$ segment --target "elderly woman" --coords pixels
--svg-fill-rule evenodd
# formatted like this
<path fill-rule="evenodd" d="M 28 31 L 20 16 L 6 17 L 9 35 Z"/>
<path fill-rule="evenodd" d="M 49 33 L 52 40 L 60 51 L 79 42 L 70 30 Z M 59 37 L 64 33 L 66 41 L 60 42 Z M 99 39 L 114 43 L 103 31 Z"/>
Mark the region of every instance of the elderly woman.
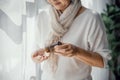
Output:
<path fill-rule="evenodd" d="M 46 49 L 40 49 L 33 54 L 32 57 L 33 61 L 38 62 L 38 63 L 42 62 L 42 71 L 43 69 L 41 80 L 92 80 L 91 75 L 91 67 L 94 66 L 102 68 L 104 68 L 107 66 L 107 62 L 110 57 L 109 55 L 110 51 L 109 52 L 108 45 L 106 35 L 103 22 L 101 20 L 100 16 L 96 12 L 86 8 L 81 5 L 81 1 L 79 0 L 47 0 L 47 1 L 51 6 L 49 10 L 50 10 L 51 22 L 51 31 L 45 44 L 47 44 L 44 46 L 49 46 L 55 42 L 60 41 L 63 43 L 61 45 L 57 45 L 50 51 L 49 55 L 45 55 L 46 53 Z M 39 58 L 37 57 L 40 56 Z"/>

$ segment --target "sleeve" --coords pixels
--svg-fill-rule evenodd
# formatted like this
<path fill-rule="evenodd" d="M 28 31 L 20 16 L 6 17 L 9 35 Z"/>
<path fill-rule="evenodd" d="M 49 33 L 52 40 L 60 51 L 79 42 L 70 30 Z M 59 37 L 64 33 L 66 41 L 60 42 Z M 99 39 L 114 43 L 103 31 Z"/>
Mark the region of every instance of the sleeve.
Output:
<path fill-rule="evenodd" d="M 108 42 L 106 34 L 105 29 L 104 23 L 103 23 L 101 18 L 99 14 L 98 13 L 94 13 L 94 16 L 92 16 L 92 19 L 90 28 L 88 34 L 88 42 L 89 50 L 93 52 L 95 52 L 101 55 L 103 59 L 104 63 L 104 68 L 107 68 L 108 66 L 108 60 L 112 59 L 111 58 L 110 53 L 111 52 L 108 48 Z"/>
<path fill-rule="evenodd" d="M 48 12 L 44 10 L 41 10 L 36 18 L 36 22 L 35 31 L 35 43 L 38 48 L 43 48 L 47 37 L 50 31 L 49 32 L 50 28 L 49 29 L 50 22 L 50 18 Z"/>

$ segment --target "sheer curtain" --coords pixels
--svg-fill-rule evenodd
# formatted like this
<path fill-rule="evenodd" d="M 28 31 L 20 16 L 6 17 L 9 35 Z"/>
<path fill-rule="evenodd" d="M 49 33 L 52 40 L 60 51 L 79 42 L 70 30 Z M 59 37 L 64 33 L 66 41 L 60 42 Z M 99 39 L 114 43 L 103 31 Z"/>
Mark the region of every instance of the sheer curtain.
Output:
<path fill-rule="evenodd" d="M 23 36 L 25 32 L 25 28 L 22 27 L 25 26 L 24 21 L 25 21 L 24 17 L 25 19 L 24 13 L 25 15 L 25 7 L 24 0 L 16 1 L 18 0 L 0 0 L 0 80 L 24 80 L 24 72 L 25 74 L 24 70 L 25 66 L 24 64 L 25 64 L 24 60 L 25 62 L 25 51 L 24 53 L 25 48 L 23 40 L 24 39 Z"/>
<path fill-rule="evenodd" d="M 104 11 L 103 10 L 107 9 L 106 8 L 106 4 L 108 4 L 112 1 L 110 0 L 81 0 L 84 6 L 91 9 L 95 10 L 100 13 Z"/>
<path fill-rule="evenodd" d="M 35 1 L 33 0 L 0 0 L 0 80 L 32 80 L 36 74 L 35 67 L 35 63 L 32 62 L 31 58 L 31 54 L 34 49 L 33 47 L 34 41 L 34 35 L 33 37 L 34 32 L 35 18 L 37 10 L 36 11 L 37 6 Z"/>
<path fill-rule="evenodd" d="M 36 26 L 36 19 L 38 18 L 45 22 L 46 18 L 46 16 L 44 19 L 40 17 L 36 16 L 40 13 L 40 15 L 47 15 L 47 11 L 45 3 L 42 1 L 46 1 L 44 0 L 0 0 L 0 80 L 40 80 L 40 76 L 41 72 L 40 68 L 40 64 L 35 64 L 31 59 L 31 53 L 35 51 L 37 48 L 42 47 L 42 42 L 40 39 L 45 35 L 41 33 L 44 30 L 42 29 L 38 29 Z M 83 4 L 84 5 L 89 8 L 93 9 L 99 12 L 100 14 L 105 8 L 105 4 L 109 2 L 109 0 L 82 0 Z M 108 80 L 108 71 L 109 70 L 105 69 L 94 68 L 92 73 L 93 79 L 94 80 Z M 38 31 L 41 30 L 42 30 L 42 31 Z M 37 36 L 36 38 L 34 37 Z M 41 12 L 42 10 L 42 14 Z M 37 41 L 36 39 L 37 37 Z M 46 25 L 47 27 L 47 24 Z"/>

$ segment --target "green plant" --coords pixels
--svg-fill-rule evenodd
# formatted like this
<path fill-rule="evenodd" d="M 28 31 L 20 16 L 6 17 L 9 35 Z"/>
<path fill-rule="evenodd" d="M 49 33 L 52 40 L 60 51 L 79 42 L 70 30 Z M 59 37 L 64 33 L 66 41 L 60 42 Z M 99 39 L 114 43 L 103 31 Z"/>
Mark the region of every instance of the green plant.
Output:
<path fill-rule="evenodd" d="M 111 53 L 112 59 L 108 62 L 110 69 L 114 75 L 115 77 L 115 79 L 113 80 L 120 80 L 120 66 L 118 58 L 120 57 L 120 7 L 119 7 L 115 4 L 110 4 L 112 5 L 107 5 L 107 9 L 103 12 L 105 13 L 102 13 L 102 17 L 106 27 L 106 30 L 108 38 L 109 43 L 109 47 L 112 52 Z"/>

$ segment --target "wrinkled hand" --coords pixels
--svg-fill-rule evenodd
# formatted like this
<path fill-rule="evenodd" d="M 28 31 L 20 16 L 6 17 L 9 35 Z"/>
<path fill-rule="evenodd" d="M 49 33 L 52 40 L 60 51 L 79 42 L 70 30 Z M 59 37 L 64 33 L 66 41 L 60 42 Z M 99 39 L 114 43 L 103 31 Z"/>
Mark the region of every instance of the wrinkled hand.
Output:
<path fill-rule="evenodd" d="M 31 55 L 33 56 L 31 56 L 33 61 L 37 63 L 39 63 L 43 61 L 48 59 L 48 56 L 43 55 L 45 54 L 45 50 L 44 49 L 40 49 L 38 50 Z"/>
<path fill-rule="evenodd" d="M 79 50 L 79 48 L 71 44 L 66 43 L 62 43 L 62 45 L 58 45 L 54 47 L 54 50 L 55 52 L 64 56 L 71 57 L 75 56 L 78 52 Z"/>

